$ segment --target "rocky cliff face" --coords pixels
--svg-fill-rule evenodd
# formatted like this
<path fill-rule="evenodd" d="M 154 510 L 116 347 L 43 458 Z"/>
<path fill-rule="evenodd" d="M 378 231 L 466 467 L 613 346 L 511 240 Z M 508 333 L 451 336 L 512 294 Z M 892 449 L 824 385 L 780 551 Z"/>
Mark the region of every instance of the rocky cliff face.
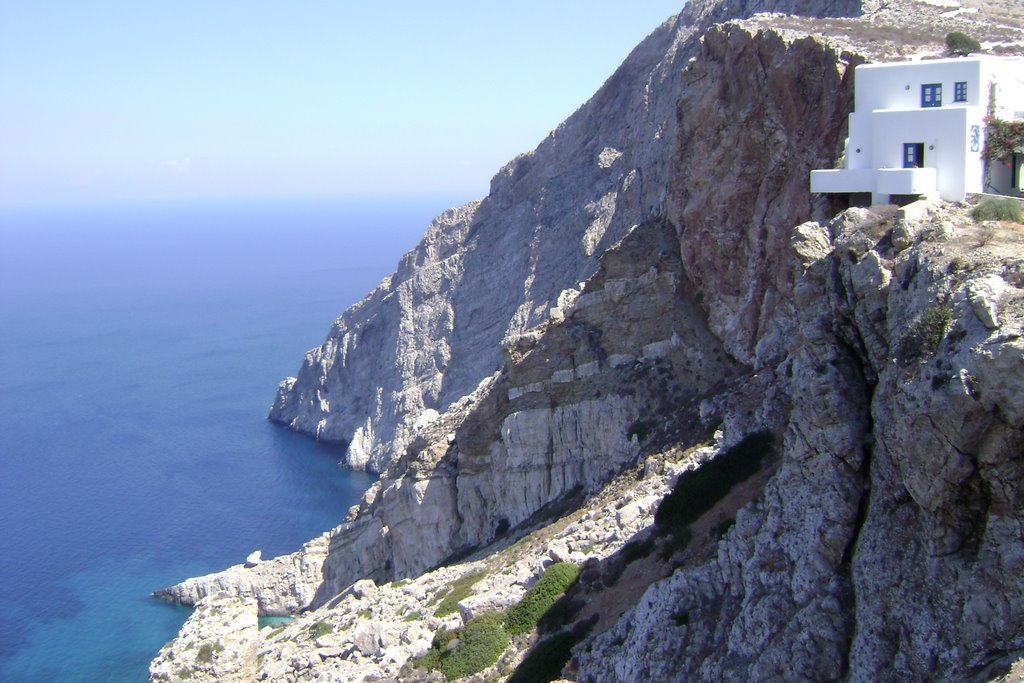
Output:
<path fill-rule="evenodd" d="M 1007 227 L 991 240 L 960 211 L 935 205 L 921 218 L 909 221 L 894 210 L 851 210 L 828 224 L 806 223 L 792 232 L 792 256 L 799 274 L 792 290 L 798 314 L 782 362 L 761 368 L 783 392 L 754 401 L 754 413 L 778 416 L 774 430 L 783 436 L 783 464 L 756 501 L 740 510 L 733 526 L 709 557 L 688 563 L 665 581 L 653 585 L 634 610 L 581 654 L 580 681 L 729 679 L 982 680 L 1021 647 L 1024 636 L 1021 583 L 1020 487 L 1021 399 L 1008 383 L 1020 381 L 1024 349 L 1020 340 L 1022 227 Z M 747 420 L 720 402 L 725 424 Z"/>
<path fill-rule="evenodd" d="M 424 241 L 402 259 L 395 273 L 334 324 L 324 345 L 308 353 L 297 378 L 284 381 L 270 414 L 271 419 L 321 438 L 347 443 L 346 464 L 381 472 L 410 443 L 416 422 L 428 411 L 444 411 L 501 367 L 501 339 L 519 334 L 543 321 L 560 292 L 594 274 L 601 254 L 644 218 L 658 212 L 665 199 L 665 169 L 674 128 L 678 74 L 693 48 L 679 52 L 693 28 L 671 19 L 639 46 L 593 99 L 547 137 L 534 151 L 519 157 L 497 172 L 486 199 L 443 214 L 428 228 Z"/>
<path fill-rule="evenodd" d="M 684 67 L 701 49 L 698 30 L 724 18 L 744 17 L 760 11 L 815 10 L 823 16 L 855 12 L 857 3 L 839 1 L 812 8 L 812 3 L 756 1 L 730 3 L 694 2 L 641 43 L 595 95 L 533 151 L 516 158 L 494 176 L 487 198 L 438 216 L 418 246 L 404 257 L 393 275 L 335 322 L 324 344 L 308 353 L 297 377 L 283 381 L 269 418 L 320 439 L 346 443 L 346 464 L 379 472 L 408 445 L 418 419 L 451 406 L 501 366 L 500 342 L 542 322 L 560 293 L 594 274 L 601 254 L 632 226 L 665 212 L 672 151 L 678 141 L 679 96 L 686 88 Z M 752 67 L 763 76 L 764 65 L 722 64 L 712 78 L 729 92 L 718 93 L 719 104 L 763 92 L 776 102 L 769 106 L 784 118 L 773 121 L 791 129 L 768 131 L 745 147 L 753 156 L 733 156 L 734 171 L 751 179 L 762 164 L 764 136 L 775 135 L 776 156 L 763 162 L 775 166 L 782 155 L 799 148 L 784 137 L 798 123 L 799 107 L 788 112 L 774 109 L 788 93 L 769 89 L 804 84 L 820 77 L 820 64 L 798 84 L 780 79 L 745 90 L 749 77 L 721 79 L 723 70 Z M 721 116 L 739 115 L 728 122 L 734 135 L 745 132 L 740 121 L 756 124 L 762 106 L 749 100 L 730 102 L 715 114 L 714 128 L 696 125 L 696 116 L 684 120 L 690 134 L 707 141 L 726 133 Z M 814 145 L 814 161 L 831 161 L 836 136 L 849 110 L 832 120 Z M 849 104 L 844 95 L 816 116 L 823 121 Z M 777 178 L 812 159 L 802 151 L 790 160 L 793 168 L 776 168 Z M 714 197 L 706 178 L 720 176 L 716 169 L 701 163 L 712 175 L 703 175 L 697 185 Z M 806 213 L 806 191 L 797 203 L 780 210 Z M 826 80 L 818 84 L 820 94 L 835 84 Z M 805 98 L 812 92 L 793 93 L 792 102 Z M 713 97 L 705 107 L 718 107 Z"/>
<path fill-rule="evenodd" d="M 389 581 L 415 578 L 471 554 L 497 573 L 460 606 L 460 621 L 510 604 L 551 558 L 587 564 L 578 589 L 609 610 L 575 617 L 577 680 L 982 678 L 1024 647 L 1019 578 L 1022 553 L 1019 455 L 1024 417 L 1020 237 L 1011 226 L 975 226 L 962 207 L 934 204 L 847 211 L 830 221 L 832 207 L 808 194 L 808 170 L 828 166 L 840 152 L 852 96 L 851 65 L 875 54 L 929 49 L 945 35 L 927 31 L 896 46 L 890 39 L 913 11 L 945 30 L 960 20 L 947 8 L 892 2 L 859 18 L 822 21 L 775 15 L 711 26 L 724 13 L 747 17 L 765 5 L 694 3 L 640 45 L 598 94 L 532 152 L 502 168 L 485 200 L 442 214 L 390 278 L 336 322 L 323 346 L 309 353 L 298 377 L 283 383 L 271 418 L 322 438 L 348 442 L 348 462 L 383 474 L 343 524 L 288 556 L 183 582 L 161 593 L 185 604 L 254 599 L 261 614 L 309 612 L 297 627 L 261 641 L 258 678 L 281 680 L 356 677 L 361 670 L 415 681 L 406 664 L 447 621 L 421 609 L 410 627 L 400 606 L 441 594 L 430 573 L 401 590 Z M 668 546 L 652 523 L 653 498 L 671 486 L 680 471 L 720 456 L 757 433 L 777 444 L 756 477 L 735 485 L 689 526 L 690 544 Z M 583 505 L 585 519 L 512 571 L 487 553 Z M 359 621 L 370 592 L 386 604 L 373 635 Z M 306 642 L 319 619 L 345 632 Z M 206 614 L 191 627 L 216 639 L 218 619 Z M 817 5 L 818 14 L 853 13 L 856 7 Z M 615 476 L 646 461 L 632 485 Z M 611 480 L 623 508 L 606 503 Z M 1014 28 L 990 28 L 1002 40 Z M 641 546 L 649 554 L 630 571 Z"/>
<path fill-rule="evenodd" d="M 559 292 L 541 312 L 546 322 L 519 332 L 507 331 L 494 351 L 503 361 L 499 369 L 480 378 L 444 412 L 421 411 L 405 433 L 383 476 L 348 523 L 331 533 L 327 557 L 308 551 L 285 561 L 295 584 L 288 590 L 259 590 L 265 611 L 279 612 L 304 606 L 295 596 L 309 596 L 323 559 L 325 596 L 361 577 L 407 576 L 435 565 L 457 551 L 484 543 L 575 489 L 592 491 L 637 455 L 628 438 L 631 426 L 667 412 L 667 405 L 691 405 L 753 360 L 751 339 L 762 321 L 748 314 L 753 306 L 769 317 L 775 313 L 763 300 L 776 295 L 761 288 L 769 273 L 785 283 L 789 267 L 767 258 L 758 237 L 771 233 L 775 248 L 785 230 L 813 213 L 806 173 L 835 154 L 851 97 L 843 63 L 832 48 L 810 40 L 788 41 L 771 32 L 752 33 L 737 26 L 711 29 L 684 46 L 696 59 L 672 78 L 683 94 L 672 114 L 675 143 L 663 142 L 664 178 L 672 161 L 680 170 L 678 188 L 663 186 L 657 194 L 673 199 L 691 219 L 699 246 L 680 251 L 680 234 L 671 221 L 653 217 L 636 228 L 620 227 L 620 245 L 594 256 L 596 274 Z M 440 264 L 463 258 L 456 253 L 413 270 L 409 254 L 395 276 L 347 316 L 371 312 L 375 323 L 358 334 L 381 329 L 379 309 L 420 298 L 411 294 Z M 729 203 L 706 181 L 714 175 L 736 184 L 732 175 L 765 178 Z M 737 138 L 728 153 L 689 143 L 704 126 L 701 117 L 720 134 Z M 812 115 L 828 121 L 825 132 L 797 150 L 784 141 L 802 136 L 806 119 Z M 221 587 L 221 579 L 176 587 L 174 598 L 190 602 Z M 419 249 L 430 253 L 440 241 L 441 225 L 456 226 L 462 213 L 452 212 L 437 219 Z M 246 585 L 273 573 L 266 564 L 259 573 L 243 572 Z M 356 337 L 341 335 L 341 360 Z M 432 307 L 409 305 L 413 317 Z M 398 348 L 377 340 L 371 349 Z M 720 254 L 712 261 L 702 262 L 708 252 Z M 294 387 L 278 403 L 298 395 Z M 448 301 L 439 288 L 435 303 Z M 501 269 L 483 268 L 489 278 Z M 680 115 L 691 107 L 699 116 Z M 324 349 L 336 343 L 333 331 Z M 399 279 L 398 290 L 384 294 Z M 485 296 L 473 305 L 491 304 Z M 567 249 L 577 254 L 575 239 Z"/>

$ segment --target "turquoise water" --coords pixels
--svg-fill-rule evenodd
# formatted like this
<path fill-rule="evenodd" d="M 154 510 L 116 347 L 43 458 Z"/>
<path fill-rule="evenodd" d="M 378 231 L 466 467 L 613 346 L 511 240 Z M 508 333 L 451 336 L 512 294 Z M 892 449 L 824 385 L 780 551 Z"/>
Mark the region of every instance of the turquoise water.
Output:
<path fill-rule="evenodd" d="M 337 467 L 339 452 L 265 421 L 279 379 L 296 372 L 305 351 L 321 342 L 332 320 L 392 270 L 402 251 L 413 246 L 432 216 L 457 201 L 429 198 L 394 202 L 252 203 L 6 211 L 0 214 L 0 634 L 0 681 L 145 681 L 149 658 L 176 633 L 189 611 L 156 601 L 149 592 L 188 577 L 238 563 L 257 547 L 267 557 L 296 549 L 303 541 L 335 525 L 372 479 Z"/>

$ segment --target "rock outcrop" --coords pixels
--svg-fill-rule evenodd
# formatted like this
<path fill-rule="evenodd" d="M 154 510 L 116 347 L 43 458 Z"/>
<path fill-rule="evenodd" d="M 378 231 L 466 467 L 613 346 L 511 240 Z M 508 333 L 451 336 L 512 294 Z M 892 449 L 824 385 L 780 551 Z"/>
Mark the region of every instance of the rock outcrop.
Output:
<path fill-rule="evenodd" d="M 894 210 L 850 210 L 828 224 L 806 223 L 792 233 L 797 278 L 792 290 L 798 313 L 783 361 L 758 371 L 771 374 L 789 406 L 776 406 L 779 396 L 764 396 L 755 413 L 785 416 L 773 429 L 784 436 L 783 464 L 756 502 L 741 510 L 712 557 L 689 564 L 650 588 L 631 613 L 580 653 L 579 681 L 733 679 L 982 680 L 1024 645 L 1021 514 L 1019 459 L 1024 413 L 1018 392 L 1024 369 L 1024 346 L 1021 342 L 1024 226 L 1003 228 L 998 244 L 977 245 L 986 232 L 957 209 L 933 204 L 927 217 L 909 222 Z M 1004 307 L 1005 325 L 994 331 L 972 305 L 979 291 L 1003 291 L 991 304 Z M 893 239 L 899 233 L 916 235 L 914 247 Z"/>
<path fill-rule="evenodd" d="M 323 582 L 323 564 L 328 555 L 331 534 L 329 533 L 306 542 L 299 551 L 253 564 L 247 561 L 212 575 L 188 579 L 174 586 L 156 591 L 155 595 L 180 604 L 192 605 L 209 596 L 228 594 L 255 600 L 260 615 L 281 616 L 293 614 L 309 606 L 319 591 Z"/>
<path fill-rule="evenodd" d="M 196 604 L 196 609 L 186 622 L 176 639 L 163 647 L 150 666 L 150 681 L 164 683 L 241 683 L 254 680 L 257 670 L 257 645 L 260 640 L 256 604 L 251 598 L 240 598 L 234 595 L 220 594 L 207 597 Z"/>
<path fill-rule="evenodd" d="M 427 651 L 435 633 L 515 603 L 547 563 L 557 560 L 583 565 L 589 608 L 572 618 L 587 634 L 574 649 L 576 680 L 989 680 L 1010 667 L 1024 649 L 1021 443 L 1024 438 L 1024 226 L 975 225 L 964 208 L 934 203 L 904 211 L 891 207 L 848 210 L 828 223 L 808 222 L 792 228 L 786 250 L 795 279 L 791 291 L 795 314 L 779 361 L 754 368 L 730 362 L 716 371 L 728 379 L 675 404 L 664 397 L 688 395 L 674 368 L 686 368 L 695 338 L 707 344 L 706 330 L 685 340 L 639 344 L 649 355 L 607 354 L 607 371 L 629 369 L 619 376 L 557 367 L 531 391 L 538 348 L 554 348 L 600 319 L 620 328 L 615 341 L 648 327 L 678 328 L 681 318 L 642 322 L 607 315 L 619 296 L 634 302 L 633 313 L 658 311 L 657 302 L 684 299 L 694 287 L 663 266 L 631 279 L 621 277 L 671 242 L 662 224 L 641 225 L 605 256 L 603 268 L 579 293 L 568 295 L 547 325 L 508 348 L 506 367 L 458 416 L 439 416 L 423 433 L 407 475 L 384 485 L 355 524 L 335 537 L 407 523 L 407 536 L 420 535 L 424 552 L 442 553 L 425 531 L 441 522 L 440 535 L 481 533 L 485 544 L 496 512 L 518 509 L 511 497 L 562 484 L 566 466 L 587 467 L 565 450 L 540 479 L 506 459 L 515 429 L 491 411 L 496 404 L 569 398 L 587 384 L 661 387 L 618 450 L 628 464 L 646 444 L 677 443 L 589 497 L 578 511 L 510 546 L 514 528 L 469 560 L 427 573 L 410 565 L 411 581 L 356 581 L 341 564 L 369 554 L 341 542 L 325 565 L 321 599 L 295 623 L 259 634 L 260 667 L 252 680 L 359 680 L 364 674 L 418 681 L 412 660 Z M 650 545 L 655 510 L 680 473 L 715 458 L 748 435 L 766 430 L 776 434 L 778 456 L 757 477 L 736 486 L 691 526 L 693 541 L 675 553 Z M 414 503 L 387 503 L 388 497 L 445 486 L 453 508 L 467 513 L 460 527 L 435 508 L 424 521 L 403 517 Z M 441 464 L 450 451 L 479 437 L 477 420 L 501 427 L 486 467 L 472 468 L 459 460 Z M 222 624 L 198 616 L 161 658 L 196 649 L 198 624 L 206 623 L 206 642 L 222 642 Z M 476 571 L 475 587 L 449 615 L 433 615 L 454 582 Z M 519 405 L 509 415 L 540 409 L 543 416 L 523 438 L 551 433 L 551 411 Z M 708 425 L 720 425 L 714 443 L 679 453 L 680 446 L 705 440 Z M 504 654 L 495 672 L 513 669 L 523 652 Z M 478 481 L 516 481 L 519 487 L 497 490 Z M 231 613 L 239 604 L 219 595 L 215 601 Z M 621 424 L 630 418 L 604 411 L 603 417 Z M 398 533 L 388 546 L 393 553 L 405 536 Z M 1000 326 L 989 328 L 991 310 L 997 311 Z M 498 495 L 496 505 L 474 498 Z"/>
<path fill-rule="evenodd" d="M 852 96 L 851 65 L 875 56 L 935 50 L 948 28 L 968 19 L 946 8 L 894 0 L 884 5 L 693 2 L 639 46 L 597 95 L 542 143 L 498 172 L 486 199 L 440 215 L 391 277 L 336 322 L 323 346 L 310 352 L 297 377 L 284 381 L 270 417 L 298 430 L 347 444 L 347 463 L 382 474 L 341 525 L 292 554 L 186 581 L 160 593 L 184 604 L 253 605 L 262 614 L 300 614 L 294 623 L 259 636 L 259 663 L 252 680 L 350 680 L 366 675 L 418 680 L 411 660 L 428 649 L 435 633 L 515 603 L 545 564 L 557 560 L 585 565 L 576 600 L 604 606 L 568 615 L 576 680 L 986 680 L 1024 653 L 1021 445 L 1024 441 L 1024 264 L 1018 227 L 974 224 L 964 206 L 933 203 L 842 211 L 808 192 L 808 170 L 828 166 L 841 153 Z M 678 529 L 653 523 L 658 502 L 682 472 L 736 452 L 756 436 L 774 444 L 755 476 L 737 479 Z M 471 570 L 487 574 L 451 615 L 433 614 L 444 588 Z M 203 616 L 160 656 L 162 676 L 183 643 L 218 642 L 221 626 Z M 863 17 L 826 20 L 753 13 L 781 9 Z M 509 650 L 493 674 L 508 674 L 524 653 Z M 978 23 L 994 40 L 1020 30 Z M 901 24 L 914 10 L 922 17 L 918 34 Z M 530 550 L 508 544 L 529 534 Z"/>

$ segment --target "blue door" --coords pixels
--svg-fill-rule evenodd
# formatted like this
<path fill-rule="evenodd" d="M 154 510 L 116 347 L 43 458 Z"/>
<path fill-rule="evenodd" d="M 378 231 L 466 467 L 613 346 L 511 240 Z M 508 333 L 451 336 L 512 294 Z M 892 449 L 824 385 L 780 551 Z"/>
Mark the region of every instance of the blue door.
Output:
<path fill-rule="evenodd" d="M 924 166 L 924 143 L 904 143 L 903 148 L 903 168 L 920 168 Z"/>
<path fill-rule="evenodd" d="M 942 88 L 941 83 L 934 83 L 932 84 L 923 84 L 921 87 L 921 108 L 929 108 L 940 107 L 942 104 Z"/>

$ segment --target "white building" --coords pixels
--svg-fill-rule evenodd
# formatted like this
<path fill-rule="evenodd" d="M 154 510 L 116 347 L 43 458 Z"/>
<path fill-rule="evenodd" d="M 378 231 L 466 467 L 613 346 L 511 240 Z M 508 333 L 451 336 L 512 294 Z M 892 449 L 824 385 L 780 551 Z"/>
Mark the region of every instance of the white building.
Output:
<path fill-rule="evenodd" d="M 894 195 L 936 194 L 949 201 L 963 200 L 967 193 L 990 192 L 1007 193 L 1021 188 L 1024 154 L 1014 153 L 1008 163 L 991 162 L 986 182 L 983 158 L 985 127 L 983 119 L 992 105 L 995 116 L 1005 120 L 1024 119 L 1024 58 L 975 55 L 967 57 L 893 63 L 862 64 L 855 68 L 855 108 L 850 117 L 844 169 L 811 171 L 811 191 L 822 193 L 872 193 L 872 203 L 888 203 Z"/>

